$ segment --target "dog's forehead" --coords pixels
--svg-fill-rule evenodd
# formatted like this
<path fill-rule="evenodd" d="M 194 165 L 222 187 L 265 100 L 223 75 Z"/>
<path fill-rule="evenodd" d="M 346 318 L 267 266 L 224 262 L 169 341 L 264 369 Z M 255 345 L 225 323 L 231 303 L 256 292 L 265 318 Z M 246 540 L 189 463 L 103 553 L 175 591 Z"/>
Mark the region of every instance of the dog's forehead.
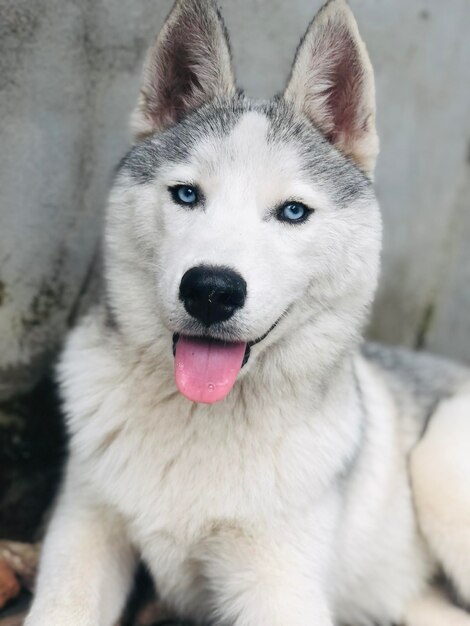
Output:
<path fill-rule="evenodd" d="M 194 147 L 189 160 L 197 172 L 214 176 L 225 176 L 229 173 L 233 175 L 242 172 L 249 178 L 256 178 L 256 174 L 268 173 L 282 175 L 286 175 L 289 169 L 292 176 L 299 174 L 301 167 L 298 150 L 287 141 L 273 141 L 271 121 L 264 111 L 251 110 L 241 114 L 234 124 L 230 131 L 222 135 L 217 133 L 211 134 L 195 143 Z"/>
<path fill-rule="evenodd" d="M 268 133 L 269 123 L 268 117 L 260 111 L 252 110 L 253 111 L 248 111 L 241 115 L 231 132 L 229 133 L 228 140 L 237 145 L 249 145 L 254 142 L 266 142 Z"/>
<path fill-rule="evenodd" d="M 329 194 L 338 206 L 344 206 L 362 196 L 373 197 L 371 181 L 346 157 L 338 152 L 323 136 L 320 132 L 294 111 L 281 99 L 261 103 L 237 99 L 226 102 L 215 102 L 196 111 L 162 133 L 144 141 L 134 147 L 121 162 L 119 169 L 129 175 L 138 184 L 152 183 L 162 173 L 177 165 L 181 172 L 186 165 L 190 181 L 191 167 L 196 174 L 205 168 L 206 172 L 221 173 L 225 165 L 232 167 L 242 166 L 246 172 L 266 171 L 271 168 L 273 178 L 278 172 L 288 177 L 290 172 L 303 177 Z"/>
<path fill-rule="evenodd" d="M 222 145 L 230 154 L 231 158 L 237 157 L 242 158 L 255 153 L 266 153 L 268 148 L 268 132 L 270 123 L 266 115 L 259 111 L 249 111 L 241 115 L 241 116 L 227 137 L 222 140 Z"/>
<path fill-rule="evenodd" d="M 249 106 L 245 100 L 240 103 L 215 103 L 196 111 L 162 133 L 154 136 L 138 144 L 131 149 L 121 162 L 119 170 L 131 175 L 134 181 L 141 184 L 151 182 L 162 170 L 166 170 L 173 165 L 188 165 L 192 163 L 199 167 L 220 164 L 220 160 L 230 160 L 233 164 L 237 161 L 246 161 L 248 157 L 251 162 L 265 158 L 271 147 L 273 138 L 272 119 L 263 107 Z"/>

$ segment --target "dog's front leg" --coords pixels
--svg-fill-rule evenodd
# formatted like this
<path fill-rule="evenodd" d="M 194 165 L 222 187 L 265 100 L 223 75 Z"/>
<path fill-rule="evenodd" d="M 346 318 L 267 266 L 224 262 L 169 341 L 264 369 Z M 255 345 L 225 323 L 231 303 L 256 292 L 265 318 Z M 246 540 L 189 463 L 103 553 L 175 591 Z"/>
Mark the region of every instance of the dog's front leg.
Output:
<path fill-rule="evenodd" d="M 329 549 L 326 542 L 302 542 L 302 538 L 282 535 L 246 536 L 241 532 L 232 535 L 224 533 L 212 539 L 210 549 L 204 558 L 204 573 L 209 582 L 216 624 L 234 626 L 334 626 L 326 595 Z"/>
<path fill-rule="evenodd" d="M 43 548 L 34 602 L 24 626 L 110 626 L 116 622 L 124 605 L 131 583 L 135 560 L 134 555 L 119 520 L 114 519 L 101 507 L 75 490 L 66 486 L 51 521 Z"/>

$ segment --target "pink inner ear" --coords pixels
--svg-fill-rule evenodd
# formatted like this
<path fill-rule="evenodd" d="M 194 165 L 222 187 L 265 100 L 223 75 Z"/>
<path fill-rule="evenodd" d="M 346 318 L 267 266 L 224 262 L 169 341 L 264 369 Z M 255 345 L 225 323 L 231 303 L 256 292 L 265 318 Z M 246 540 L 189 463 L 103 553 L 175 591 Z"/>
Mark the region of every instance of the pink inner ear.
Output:
<path fill-rule="evenodd" d="M 349 157 L 367 174 L 372 174 L 378 150 L 378 140 L 375 127 L 375 94 L 372 68 L 364 45 L 358 33 L 354 17 L 345 1 L 333 1 L 326 4 L 315 17 L 299 47 L 289 83 L 284 96 L 296 105 L 326 137 L 333 144 L 344 154 Z"/>
<path fill-rule="evenodd" d="M 149 113 L 157 126 L 164 126 L 179 121 L 191 105 L 197 107 L 197 94 L 202 92 L 201 85 L 196 72 L 197 61 L 194 54 L 185 42 L 190 35 L 184 28 L 184 23 L 176 29 L 173 37 L 169 37 L 163 44 L 154 75 L 152 88 L 154 95 L 153 101 L 149 103 Z"/>
<path fill-rule="evenodd" d="M 234 92 L 234 82 L 230 58 L 229 46 L 222 21 L 213 1 L 185 0 L 176 4 L 156 42 L 152 50 L 144 72 L 144 82 L 138 107 L 134 118 L 137 131 L 142 135 L 162 129 L 180 120 L 185 114 L 211 100 L 219 93 L 229 94 Z M 139 129 L 139 116 L 142 123 Z"/>
<path fill-rule="evenodd" d="M 327 77 L 332 86 L 324 92 L 326 99 L 327 116 L 331 118 L 332 130 L 327 133 L 327 137 L 332 143 L 336 143 L 341 136 L 354 134 L 366 124 L 367 120 L 362 119 L 362 103 L 364 84 L 364 76 L 355 42 L 347 30 L 332 33 L 334 41 L 328 44 L 330 52 L 329 70 L 331 74 Z"/>

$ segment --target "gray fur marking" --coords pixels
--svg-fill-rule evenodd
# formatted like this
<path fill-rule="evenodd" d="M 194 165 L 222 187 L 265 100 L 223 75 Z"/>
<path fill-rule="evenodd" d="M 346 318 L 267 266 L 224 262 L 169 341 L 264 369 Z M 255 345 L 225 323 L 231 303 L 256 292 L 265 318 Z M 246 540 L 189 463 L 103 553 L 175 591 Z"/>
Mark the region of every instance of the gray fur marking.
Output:
<path fill-rule="evenodd" d="M 116 171 L 129 173 L 138 185 L 151 183 L 161 162 L 183 162 L 188 159 L 197 143 L 211 135 L 222 139 L 228 135 L 245 113 L 253 111 L 265 115 L 269 121 L 268 141 L 275 143 L 288 143 L 295 147 L 301 157 L 304 169 L 309 175 L 312 181 L 320 184 L 327 189 L 339 207 L 344 207 L 359 197 L 373 194 L 371 181 L 351 160 L 340 152 L 302 115 L 296 112 L 292 106 L 280 97 L 264 102 L 251 101 L 240 93 L 237 97 L 229 100 L 217 99 L 189 114 L 177 124 L 135 145 L 122 160 Z"/>
<path fill-rule="evenodd" d="M 362 348 L 364 356 L 375 363 L 383 372 L 390 388 L 399 407 L 406 407 L 408 413 L 411 405 L 415 409 L 417 419 L 421 421 L 423 435 L 434 412 L 441 401 L 455 393 L 459 386 L 469 379 L 469 370 L 465 367 L 441 357 L 424 353 L 417 353 L 405 348 L 388 346 L 372 343 L 365 343 Z"/>

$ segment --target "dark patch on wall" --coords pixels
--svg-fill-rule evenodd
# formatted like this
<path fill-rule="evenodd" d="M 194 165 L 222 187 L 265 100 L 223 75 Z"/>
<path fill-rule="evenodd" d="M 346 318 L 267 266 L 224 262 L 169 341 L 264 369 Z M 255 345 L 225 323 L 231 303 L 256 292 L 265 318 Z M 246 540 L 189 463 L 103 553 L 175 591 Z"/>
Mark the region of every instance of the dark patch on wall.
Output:
<path fill-rule="evenodd" d="M 420 350 L 426 348 L 428 334 L 434 318 L 435 312 L 435 304 L 431 301 L 425 308 L 420 321 L 416 334 L 415 345 L 414 344 L 415 349 Z"/>
<path fill-rule="evenodd" d="M 53 262 L 49 276 L 41 282 L 32 300 L 27 313 L 22 316 L 22 323 L 24 331 L 23 337 L 36 328 L 41 326 L 50 319 L 53 314 L 61 309 L 64 304 L 65 286 L 62 279 L 62 275 L 67 254 L 65 247 L 61 247 L 58 251 Z"/>
<path fill-rule="evenodd" d="M 22 395 L 8 402 L 0 403 L 0 538 L 27 541 L 36 539 L 43 522 L 45 513 L 53 501 L 60 478 L 62 465 L 66 454 L 65 435 L 60 414 L 57 391 L 50 374 L 31 393 Z"/>
<path fill-rule="evenodd" d="M 4 303 L 6 295 L 6 290 L 5 285 L 1 280 L 0 283 L 0 306 Z"/>
<path fill-rule="evenodd" d="M 86 314 L 91 307 L 99 302 L 102 289 L 103 279 L 102 250 L 99 244 L 90 263 L 74 302 L 71 305 L 69 314 L 67 318 L 67 327 L 70 328 L 74 326 L 82 315 Z"/>
<path fill-rule="evenodd" d="M 2 19 L 0 25 L 0 36 L 5 44 L 5 38 L 12 38 L 8 41 L 14 41 L 18 43 L 27 43 L 34 39 L 39 23 L 39 18 L 42 13 L 36 6 L 27 0 L 5 0 L 2 4 Z"/>
<path fill-rule="evenodd" d="M 81 43 L 87 66 L 88 89 L 92 96 L 98 83 L 102 81 L 104 76 L 108 80 L 125 72 L 134 75 L 138 75 L 146 49 L 151 44 L 151 39 L 143 33 L 133 33 L 129 30 L 129 38 L 123 42 L 118 42 L 108 38 L 103 42 L 103 25 L 109 21 L 107 14 L 107 8 L 100 3 L 78 3 L 77 6 L 81 11 L 83 22 L 83 30 Z"/>
<path fill-rule="evenodd" d="M 430 19 L 431 15 L 430 11 L 426 9 L 422 9 L 419 13 L 419 17 L 424 21 L 428 21 Z"/>
<path fill-rule="evenodd" d="M 90 71 L 96 71 L 100 76 L 106 69 L 107 75 L 116 75 L 123 71 L 133 74 L 139 68 L 148 43 L 144 38 L 136 37 L 128 44 L 100 47 L 93 44 L 93 40 L 88 36 L 83 38 Z"/>
<path fill-rule="evenodd" d="M 36 294 L 32 300 L 28 313 L 22 317 L 22 324 L 25 331 L 27 332 L 41 325 L 49 319 L 53 312 L 61 308 L 63 298 L 64 288 L 63 284 L 56 282 L 53 278 L 42 282 Z"/>
<path fill-rule="evenodd" d="M 29 358 L 27 366 L 22 363 L 15 365 L 5 365 L 0 368 L 0 400 L 9 399 L 12 394 L 12 390 L 29 391 L 33 385 L 30 381 L 38 381 L 41 377 L 47 368 L 47 364 L 51 361 L 52 355 L 49 351 L 42 352 Z"/>
<path fill-rule="evenodd" d="M 3 0 L 1 7 L 0 32 L 0 91 L 6 87 L 14 85 L 18 70 L 23 64 L 23 57 L 29 53 L 36 39 L 41 20 L 45 13 L 45 6 L 39 8 L 36 3 L 32 3 L 28 0 Z"/>
<path fill-rule="evenodd" d="M 44 372 L 51 363 L 60 344 L 65 326 L 64 309 L 67 305 L 67 285 L 64 281 L 63 275 L 65 258 L 65 249 L 61 249 L 58 253 L 52 266 L 51 275 L 42 280 L 26 309 L 18 310 L 18 325 L 15 329 L 14 337 L 18 354 L 24 354 L 23 358 L 0 367 L 0 399 L 9 399 L 14 391 L 24 392 L 28 391 L 44 376 Z"/>

